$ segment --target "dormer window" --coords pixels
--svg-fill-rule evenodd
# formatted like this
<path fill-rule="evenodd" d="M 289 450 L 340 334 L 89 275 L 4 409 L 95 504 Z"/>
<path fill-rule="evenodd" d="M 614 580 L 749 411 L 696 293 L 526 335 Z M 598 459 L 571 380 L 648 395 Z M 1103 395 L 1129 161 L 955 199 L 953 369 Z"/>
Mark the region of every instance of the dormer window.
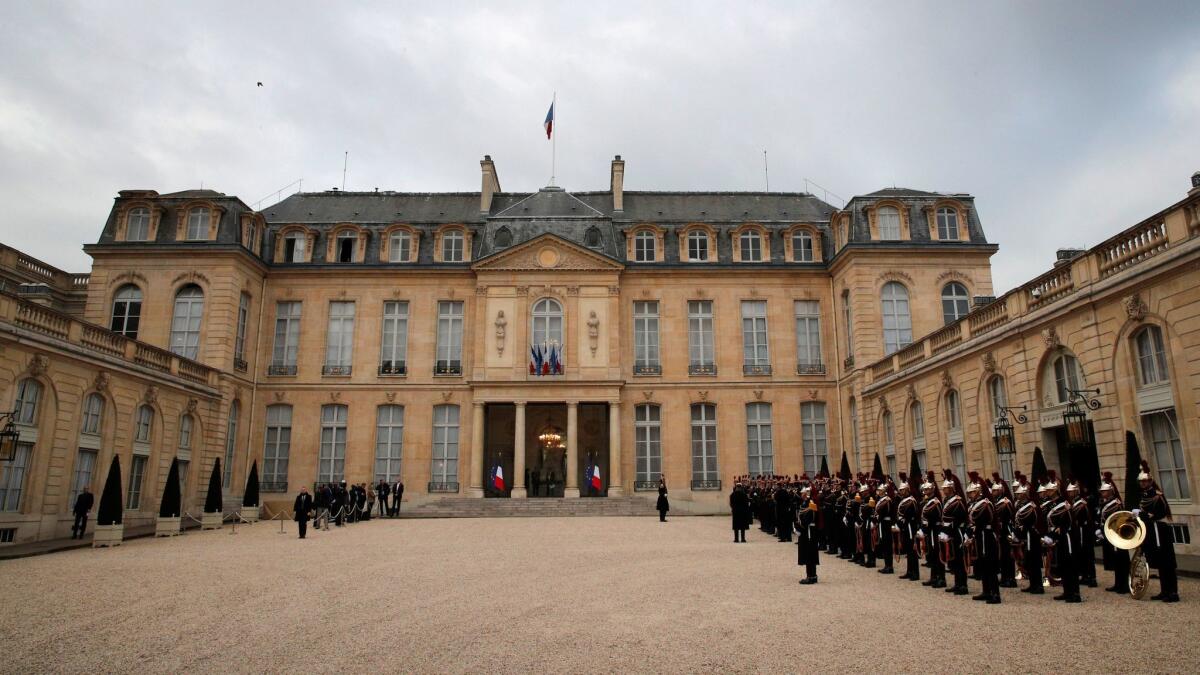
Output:
<path fill-rule="evenodd" d="M 186 233 L 186 239 L 190 241 L 200 241 L 209 239 L 208 235 L 210 223 L 210 210 L 206 207 L 198 207 L 190 210 L 188 214 Z"/>
<path fill-rule="evenodd" d="M 284 251 L 283 262 L 297 263 L 304 262 L 305 258 L 306 236 L 300 232 L 293 232 L 286 235 L 284 239 Z"/>
<path fill-rule="evenodd" d="M 813 238 L 810 233 L 804 230 L 798 230 L 792 236 L 793 262 L 814 262 Z"/>
<path fill-rule="evenodd" d="M 751 230 L 746 230 L 741 233 L 739 237 L 739 243 L 742 262 L 762 262 L 762 247 L 761 236 L 757 231 Z"/>
<path fill-rule="evenodd" d="M 494 236 L 494 244 L 496 248 L 506 248 L 510 246 L 512 242 L 512 232 L 506 227 L 501 227 L 496 232 Z"/>
<path fill-rule="evenodd" d="M 452 230 L 444 233 L 442 240 L 442 260 L 445 262 L 463 262 L 464 240 L 463 233 L 459 230 Z"/>
<path fill-rule="evenodd" d="M 129 211 L 127 216 L 125 241 L 145 241 L 149 239 L 150 212 L 148 208 L 142 207 L 138 207 Z"/>
<path fill-rule="evenodd" d="M 597 248 L 601 246 L 602 240 L 600 230 L 593 226 L 586 231 L 584 237 L 584 245 L 590 248 Z"/>
<path fill-rule="evenodd" d="M 880 240 L 887 241 L 897 241 L 901 239 L 900 214 L 898 210 L 894 207 L 889 206 L 879 207 L 877 214 L 878 230 Z"/>
<path fill-rule="evenodd" d="M 656 259 L 656 238 L 654 233 L 648 230 L 643 230 L 636 233 L 634 240 L 634 253 L 635 261 L 640 262 L 654 262 Z"/>
<path fill-rule="evenodd" d="M 387 242 L 388 252 L 388 261 L 394 263 L 401 263 L 412 261 L 413 245 L 413 238 L 411 233 L 403 229 L 399 229 L 391 232 L 388 236 Z"/>
<path fill-rule="evenodd" d="M 697 229 L 689 232 L 687 238 L 688 260 L 694 262 L 707 262 L 709 259 L 709 237 L 705 231 Z"/>
<path fill-rule="evenodd" d="M 337 235 L 335 243 L 335 249 L 336 261 L 339 263 L 350 263 L 354 261 L 354 249 L 357 238 L 355 232 L 344 232 Z"/>
<path fill-rule="evenodd" d="M 958 212 L 954 209 L 949 207 L 942 207 L 937 210 L 936 217 L 938 232 L 938 239 L 944 241 L 955 241 L 959 240 Z"/>

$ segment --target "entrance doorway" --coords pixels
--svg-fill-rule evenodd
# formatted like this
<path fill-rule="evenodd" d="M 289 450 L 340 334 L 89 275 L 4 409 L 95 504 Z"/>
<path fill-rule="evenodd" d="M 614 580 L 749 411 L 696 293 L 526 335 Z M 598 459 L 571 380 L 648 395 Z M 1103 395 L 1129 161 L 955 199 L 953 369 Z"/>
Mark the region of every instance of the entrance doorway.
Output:
<path fill-rule="evenodd" d="M 525 423 L 523 483 L 529 498 L 563 498 L 567 486 L 568 458 L 568 406 L 564 403 L 530 403 L 525 406 Z M 607 403 L 579 403 L 577 413 L 575 479 L 581 497 L 603 497 L 608 495 L 609 463 L 609 412 Z M 518 481 L 515 453 L 516 406 L 510 403 L 490 403 L 485 406 L 483 484 L 485 497 L 508 498 Z M 503 488 L 499 487 L 495 478 L 498 468 L 503 478 Z M 595 487 L 594 475 L 598 478 L 599 488 Z"/>
<path fill-rule="evenodd" d="M 1095 501 L 1100 479 L 1100 470 L 1093 426 L 1090 419 L 1087 423 L 1088 441 L 1086 445 L 1071 446 L 1068 442 L 1066 426 L 1058 426 L 1047 429 L 1047 441 L 1052 440 L 1056 453 L 1049 456 L 1057 456 L 1060 476 L 1064 481 L 1068 477 L 1079 482 L 1087 492 L 1089 501 Z"/>

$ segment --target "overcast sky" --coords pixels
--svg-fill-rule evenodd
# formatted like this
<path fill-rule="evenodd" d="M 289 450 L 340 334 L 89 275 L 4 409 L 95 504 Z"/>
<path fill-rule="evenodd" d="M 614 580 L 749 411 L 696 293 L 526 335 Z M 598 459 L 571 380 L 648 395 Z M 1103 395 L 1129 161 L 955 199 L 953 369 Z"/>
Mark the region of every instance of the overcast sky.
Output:
<path fill-rule="evenodd" d="M 477 191 L 481 155 L 491 153 L 506 191 L 532 191 L 550 179 L 550 148 L 541 125 L 554 91 L 559 95 L 558 183 L 570 190 L 607 190 L 610 159 L 624 156 L 627 189 L 762 190 L 764 150 L 768 150 L 771 190 L 803 191 L 809 179 L 844 199 L 890 185 L 975 195 L 986 233 L 1001 249 L 992 261 L 997 292 L 1049 269 L 1055 248 L 1089 246 L 1181 199 L 1200 158 L 1200 2 L 815 3 L 811 2 L 462 4 L 241 2 L 65 3 L 4 1 L 0 10 L 0 240 L 72 272 L 91 265 L 80 246 L 97 239 L 118 189 L 149 188 L 164 192 L 205 186 L 254 203 L 302 177 L 305 191 L 341 186 L 344 151 L 349 151 L 348 190 Z"/>

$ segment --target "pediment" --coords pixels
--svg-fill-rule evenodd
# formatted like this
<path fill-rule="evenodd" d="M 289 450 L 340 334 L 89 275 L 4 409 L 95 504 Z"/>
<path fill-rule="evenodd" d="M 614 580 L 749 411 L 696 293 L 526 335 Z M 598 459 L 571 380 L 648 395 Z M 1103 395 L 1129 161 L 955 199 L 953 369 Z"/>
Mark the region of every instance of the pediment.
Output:
<path fill-rule="evenodd" d="M 478 271 L 616 271 L 624 268 L 621 263 L 552 234 L 545 234 L 477 261 L 471 268 Z"/>

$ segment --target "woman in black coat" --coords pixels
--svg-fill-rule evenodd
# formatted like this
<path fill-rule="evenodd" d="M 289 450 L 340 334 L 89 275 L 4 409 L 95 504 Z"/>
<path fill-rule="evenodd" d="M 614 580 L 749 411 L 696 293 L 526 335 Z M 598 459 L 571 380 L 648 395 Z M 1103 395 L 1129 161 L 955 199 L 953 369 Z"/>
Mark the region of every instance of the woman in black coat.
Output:
<path fill-rule="evenodd" d="M 660 477 L 658 489 L 658 497 L 656 507 L 659 513 L 660 518 L 660 522 L 666 522 L 666 515 L 669 510 L 669 504 L 667 496 L 668 492 L 664 478 Z"/>
<path fill-rule="evenodd" d="M 751 524 L 752 514 L 750 500 L 742 484 L 736 483 L 729 499 L 732 518 L 732 527 L 734 534 L 734 543 L 746 543 L 745 534 Z"/>

